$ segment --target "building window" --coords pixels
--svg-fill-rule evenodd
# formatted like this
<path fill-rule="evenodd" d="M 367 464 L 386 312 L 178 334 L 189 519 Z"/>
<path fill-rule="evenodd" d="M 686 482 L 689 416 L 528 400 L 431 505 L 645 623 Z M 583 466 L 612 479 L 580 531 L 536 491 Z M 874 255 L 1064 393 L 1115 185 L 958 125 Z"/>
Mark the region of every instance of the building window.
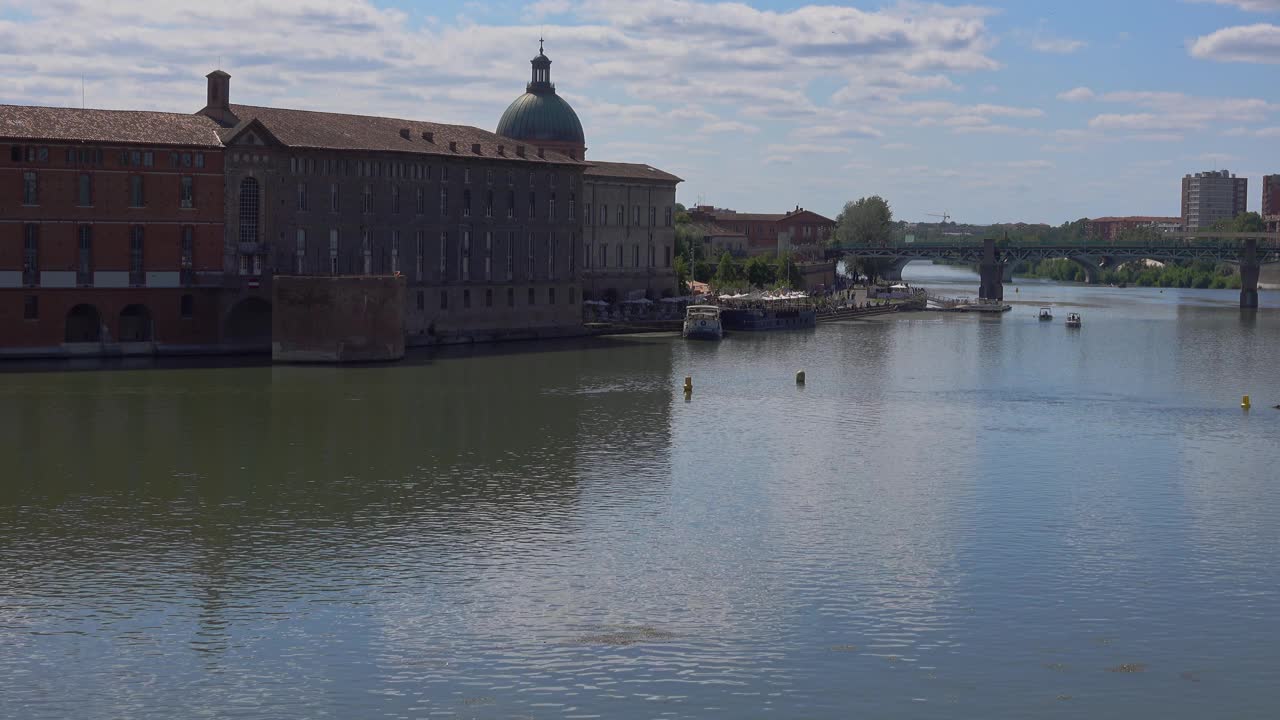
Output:
<path fill-rule="evenodd" d="M 576 193 L 571 192 L 569 196 L 568 207 L 568 216 L 571 220 L 575 217 L 576 211 L 575 205 L 576 199 Z"/>
<path fill-rule="evenodd" d="M 470 289 L 464 289 L 462 293 L 463 304 L 463 308 L 468 310 L 471 306 L 471 302 Z"/>
<path fill-rule="evenodd" d="M 576 233 L 571 232 L 570 237 L 570 245 L 568 254 L 569 266 L 569 275 L 571 279 L 575 275 L 577 257 L 576 252 Z"/>
<path fill-rule="evenodd" d="M 372 274 L 372 253 L 370 233 L 369 229 L 361 229 L 361 248 L 363 260 L 363 274 L 368 275 Z"/>
<path fill-rule="evenodd" d="M 33 206 L 38 204 L 39 199 L 38 188 L 38 179 L 36 171 L 23 171 L 23 205 Z"/>
<path fill-rule="evenodd" d="M 507 195 L 507 218 L 510 219 L 514 218 L 515 194 L 514 190 L 509 189 Z"/>
<path fill-rule="evenodd" d="M 507 303 L 508 307 L 514 307 L 514 288 L 507 287 Z"/>
<path fill-rule="evenodd" d="M 556 301 L 555 294 L 555 288 L 551 286 L 548 290 L 548 305 L 554 305 Z"/>
<path fill-rule="evenodd" d="M 308 200 L 307 183 L 298 183 L 297 188 L 297 209 L 300 211 L 308 211 Z"/>
<path fill-rule="evenodd" d="M 340 204 L 339 183 L 331 183 L 330 188 L 330 202 L 331 212 L 339 212 Z"/>
<path fill-rule="evenodd" d="M 449 166 L 446 165 L 442 167 L 440 175 L 440 182 L 447 182 L 449 179 Z"/>
<path fill-rule="evenodd" d="M 533 219 L 536 215 L 536 192 L 531 190 L 528 195 L 528 218 Z"/>
<path fill-rule="evenodd" d="M 535 288 L 529 287 L 527 292 L 528 298 L 528 305 L 532 306 L 536 304 L 535 295 Z"/>
<path fill-rule="evenodd" d="M 486 230 L 485 235 L 484 279 L 487 282 L 492 280 L 492 257 L 493 253 L 492 240 L 492 232 Z"/>
<path fill-rule="evenodd" d="M 640 267 L 640 246 L 638 243 L 633 245 L 633 263 L 632 267 L 636 268 Z"/>
<path fill-rule="evenodd" d="M 574 287 L 570 287 L 568 291 L 568 305 L 574 305 L 576 301 L 576 295 Z"/>
<path fill-rule="evenodd" d="M 259 186 L 257 180 L 248 176 L 241 181 L 239 195 L 239 242 L 258 244 L 259 200 Z"/>
<path fill-rule="evenodd" d="M 399 214 L 401 209 L 400 202 L 400 189 L 399 185 L 393 185 L 391 189 L 392 203 L 392 212 Z"/>
<path fill-rule="evenodd" d="M 624 248 L 622 244 L 617 245 L 617 267 L 621 268 L 625 267 L 624 262 Z"/>
<path fill-rule="evenodd" d="M 29 286 L 34 286 L 38 284 L 39 263 L 39 226 L 35 224 L 24 224 L 23 283 Z"/>
<path fill-rule="evenodd" d="M 506 280 L 511 281 L 514 277 L 514 250 L 516 242 L 516 233 L 513 231 L 508 233 L 506 272 Z"/>
<path fill-rule="evenodd" d="M 599 224 L 602 226 L 607 226 L 607 219 L 608 217 L 607 206 L 602 204 L 599 209 Z"/>
<path fill-rule="evenodd" d="M 416 300 L 417 310 L 421 311 L 425 310 L 425 293 L 422 291 L 418 291 L 416 294 Z"/>
<path fill-rule="evenodd" d="M 193 316 L 194 297 L 190 294 L 183 294 L 180 299 L 180 317 L 183 319 L 191 319 Z"/>
<path fill-rule="evenodd" d="M 338 257 L 339 235 L 337 229 L 330 229 L 329 234 L 329 269 L 331 275 L 338 275 Z"/>
<path fill-rule="evenodd" d="M 470 280 L 470 267 L 471 263 L 470 252 L 470 230 L 462 230 L 462 242 L 460 256 L 460 279 L 465 282 Z"/>
<path fill-rule="evenodd" d="M 672 249 L 670 245 L 664 246 L 664 267 L 669 268 L 672 266 Z"/>
<path fill-rule="evenodd" d="M 92 226 L 86 225 L 80 225 L 78 231 L 77 285 L 84 287 L 92 285 Z"/>
<path fill-rule="evenodd" d="M 203 152 L 195 153 L 195 167 L 198 169 L 203 169 L 205 166 L 205 156 Z"/>
<path fill-rule="evenodd" d="M 535 252 L 534 237 L 533 233 L 529 233 L 527 240 L 527 277 L 531 280 L 535 278 Z"/>
<path fill-rule="evenodd" d="M 492 288 L 487 288 L 485 292 L 485 306 L 490 309 L 493 305 L 493 292 Z"/>
<path fill-rule="evenodd" d="M 638 204 L 633 207 L 632 224 L 635 226 L 639 226 L 641 221 L 640 216 L 640 212 L 641 208 Z"/>
<path fill-rule="evenodd" d="M 300 227 L 296 232 L 295 263 L 295 273 L 300 274 L 304 274 L 306 249 L 306 230 Z"/>
<path fill-rule="evenodd" d="M 81 173 L 78 178 L 78 205 L 82 207 L 89 207 L 93 205 L 93 196 L 92 175 L 85 173 Z"/>
<path fill-rule="evenodd" d="M 556 275 L 555 268 L 556 246 L 556 237 L 554 232 L 548 232 L 546 245 L 547 265 L 547 275 L 548 279 L 555 279 Z"/>
<path fill-rule="evenodd" d="M 621 204 L 617 206 L 617 225 L 621 227 L 625 225 L 626 218 L 625 213 L 625 206 Z"/>
<path fill-rule="evenodd" d="M 464 179 L 463 177 L 464 184 L 470 184 L 471 180 L 471 172 L 470 168 L 464 168 Z"/>
<path fill-rule="evenodd" d="M 601 244 L 600 248 L 600 268 L 607 268 L 607 262 L 608 258 L 607 253 L 607 247 L 605 244 Z"/>
<path fill-rule="evenodd" d="M 656 248 L 651 242 L 648 247 L 648 265 L 650 268 L 655 267 L 656 261 Z"/>
<path fill-rule="evenodd" d="M 365 184 L 364 186 L 362 198 L 363 210 L 364 214 L 373 213 L 374 209 L 374 197 L 372 184 Z"/>
<path fill-rule="evenodd" d="M 650 206 L 649 210 L 649 214 L 648 223 L 651 228 L 656 225 L 656 206 Z"/>
<path fill-rule="evenodd" d="M 463 190 L 462 213 L 462 217 L 466 218 L 470 217 L 471 203 L 472 198 L 471 195 L 471 190 L 468 188 Z"/>
<path fill-rule="evenodd" d="M 416 212 L 419 216 L 425 213 L 425 189 L 420 186 L 416 188 Z"/>
<path fill-rule="evenodd" d="M 547 218 L 553 221 L 556 217 L 556 194 L 552 191 L 549 198 L 548 213 Z"/>
<path fill-rule="evenodd" d="M 440 279 L 442 282 L 447 280 L 447 255 L 448 231 L 442 231 L 440 236 L 439 255 L 439 267 Z"/>
<path fill-rule="evenodd" d="M 180 282 L 184 285 L 189 285 L 193 283 L 194 245 L 194 228 L 190 226 L 183 226 L 181 231 L 180 246 Z"/>
<path fill-rule="evenodd" d="M 415 279 L 419 282 L 423 281 L 424 269 L 424 238 L 423 231 L 417 230 L 415 238 L 415 247 L 416 251 L 415 260 Z"/>
<path fill-rule="evenodd" d="M 440 214 L 443 218 L 448 216 L 448 192 L 447 188 L 441 188 L 440 193 Z"/>
<path fill-rule="evenodd" d="M 584 207 L 584 224 L 590 226 L 594 220 L 592 212 L 592 207 L 591 203 L 586 203 Z"/>
<path fill-rule="evenodd" d="M 442 290 L 440 294 L 440 310 L 448 310 L 448 295 L 447 291 Z"/>
<path fill-rule="evenodd" d="M 140 175 L 132 175 L 130 178 L 130 206 L 137 208 L 143 207 L 145 203 L 144 184 L 144 178 Z"/>
<path fill-rule="evenodd" d="M 144 228 L 140 226 L 132 226 L 131 230 L 130 245 L 129 271 L 130 275 L 129 280 L 131 286 L 145 286 L 144 263 Z"/>
<path fill-rule="evenodd" d="M 585 270 L 591 268 L 592 257 L 592 253 L 590 244 L 584 242 L 583 266 Z"/>
<path fill-rule="evenodd" d="M 673 217 L 673 208 L 669 206 L 665 208 L 665 227 L 672 227 Z"/>
<path fill-rule="evenodd" d="M 38 296 L 34 295 L 26 295 L 24 298 L 24 303 L 23 316 L 24 320 L 39 320 L 39 311 Z"/>
<path fill-rule="evenodd" d="M 494 193 L 491 188 L 486 191 L 486 195 L 485 218 L 493 218 Z"/>
<path fill-rule="evenodd" d="M 391 233 L 391 271 L 393 275 L 399 275 L 400 270 L 399 259 L 399 231 L 394 229 Z"/>

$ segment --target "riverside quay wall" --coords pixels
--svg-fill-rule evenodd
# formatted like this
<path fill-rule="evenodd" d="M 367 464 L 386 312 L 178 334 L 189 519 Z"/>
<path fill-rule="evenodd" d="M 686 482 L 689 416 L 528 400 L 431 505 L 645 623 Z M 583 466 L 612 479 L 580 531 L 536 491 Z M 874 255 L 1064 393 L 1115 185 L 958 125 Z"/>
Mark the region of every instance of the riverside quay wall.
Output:
<path fill-rule="evenodd" d="M 297 363 L 336 363 L 392 361 L 401 359 L 405 353 L 404 312 L 407 282 L 401 276 L 279 276 L 273 282 L 272 358 L 274 362 Z"/>

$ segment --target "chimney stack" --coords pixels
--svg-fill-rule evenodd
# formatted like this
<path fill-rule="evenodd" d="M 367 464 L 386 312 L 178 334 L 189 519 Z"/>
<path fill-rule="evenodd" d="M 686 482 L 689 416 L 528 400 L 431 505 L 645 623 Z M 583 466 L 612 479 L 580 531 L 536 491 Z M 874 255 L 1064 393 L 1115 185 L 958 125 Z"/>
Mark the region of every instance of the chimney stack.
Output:
<path fill-rule="evenodd" d="M 408 140 L 410 137 L 410 130 L 407 128 L 402 128 L 399 132 L 400 136 L 404 139 Z"/>
<path fill-rule="evenodd" d="M 426 142 L 434 144 L 434 137 L 433 132 L 429 131 L 425 131 L 422 133 L 422 137 Z"/>
<path fill-rule="evenodd" d="M 207 105 L 201 113 L 223 124 L 230 124 L 235 120 L 230 111 L 229 94 L 230 75 L 220 70 L 215 70 L 207 75 Z"/>

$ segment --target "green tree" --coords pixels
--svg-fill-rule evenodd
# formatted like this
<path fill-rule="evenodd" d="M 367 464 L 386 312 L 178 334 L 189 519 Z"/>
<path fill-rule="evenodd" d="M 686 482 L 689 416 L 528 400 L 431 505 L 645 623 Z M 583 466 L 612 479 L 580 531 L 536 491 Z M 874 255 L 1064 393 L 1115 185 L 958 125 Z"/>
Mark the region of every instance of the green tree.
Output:
<path fill-rule="evenodd" d="M 703 236 L 701 228 L 692 224 L 677 224 L 675 230 L 677 254 L 685 255 L 691 261 L 703 258 Z"/>
<path fill-rule="evenodd" d="M 720 287 L 728 287 L 733 285 L 740 281 L 739 269 L 734 262 L 730 253 L 725 251 L 720 258 L 715 276 L 715 284 Z"/>
<path fill-rule="evenodd" d="M 706 261 L 702 259 L 698 259 L 693 263 L 692 268 L 693 279 L 698 282 L 706 283 L 711 282 L 714 277 L 716 268 Z"/>
<path fill-rule="evenodd" d="M 674 260 L 674 269 L 678 282 L 679 291 L 682 296 L 689 294 L 689 289 L 688 282 L 690 278 L 690 270 L 689 265 L 685 257 L 681 254 L 677 254 Z"/>
<path fill-rule="evenodd" d="M 784 253 L 777 258 L 776 267 L 776 271 L 777 283 L 787 288 L 800 289 L 803 285 L 803 278 L 797 265 L 789 254 Z"/>
<path fill-rule="evenodd" d="M 891 208 L 885 200 L 877 195 L 846 203 L 837 219 L 837 224 L 834 236 L 838 244 L 845 245 L 855 245 L 881 247 L 888 245 L 894 236 L 894 226 Z"/>
<path fill-rule="evenodd" d="M 768 259 L 760 254 L 750 258 L 745 265 L 746 280 L 753 286 L 763 288 L 773 285 L 777 279 L 777 267 Z"/>

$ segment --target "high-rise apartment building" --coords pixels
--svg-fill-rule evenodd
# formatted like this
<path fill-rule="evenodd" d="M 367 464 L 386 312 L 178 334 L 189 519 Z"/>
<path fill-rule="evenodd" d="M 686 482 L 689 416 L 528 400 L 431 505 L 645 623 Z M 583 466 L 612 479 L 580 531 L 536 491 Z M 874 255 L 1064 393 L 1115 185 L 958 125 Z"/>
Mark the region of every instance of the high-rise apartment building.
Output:
<path fill-rule="evenodd" d="M 1262 192 L 1261 211 L 1264 216 L 1280 216 L 1280 175 L 1267 175 L 1262 178 Z"/>
<path fill-rule="evenodd" d="M 1198 173 L 1184 176 L 1182 183 L 1181 214 L 1184 228 L 1188 231 L 1204 229 L 1223 219 L 1231 219 L 1247 210 L 1247 178 L 1238 178 L 1227 170 Z"/>

